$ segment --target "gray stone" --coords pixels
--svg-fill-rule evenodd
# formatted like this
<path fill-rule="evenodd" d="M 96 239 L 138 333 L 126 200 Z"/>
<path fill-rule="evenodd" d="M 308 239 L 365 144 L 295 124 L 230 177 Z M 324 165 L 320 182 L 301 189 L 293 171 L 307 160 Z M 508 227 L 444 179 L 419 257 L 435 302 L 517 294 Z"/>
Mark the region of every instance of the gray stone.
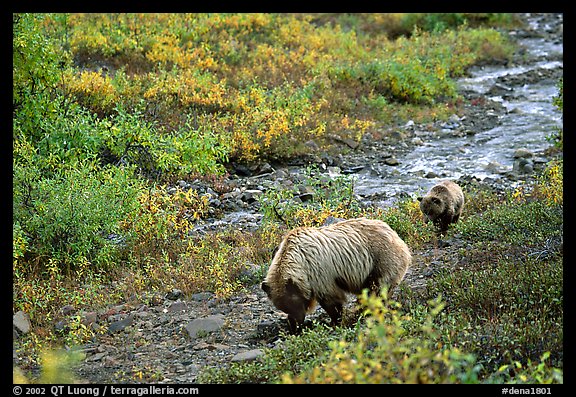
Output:
<path fill-rule="evenodd" d="M 177 181 L 178 186 L 183 189 L 189 189 L 191 186 L 191 184 L 183 180 L 178 180 L 180 181 Z"/>
<path fill-rule="evenodd" d="M 304 193 L 297 196 L 301 201 L 302 202 L 306 202 L 312 200 L 314 197 L 314 193 Z"/>
<path fill-rule="evenodd" d="M 108 355 L 108 353 L 106 352 L 100 352 L 102 353 L 97 353 L 93 355 L 87 357 L 86 360 L 88 362 L 94 362 L 102 360 L 104 357 Z"/>
<path fill-rule="evenodd" d="M 61 313 L 66 316 L 72 314 L 75 310 L 74 306 L 70 305 L 66 305 L 61 308 Z"/>
<path fill-rule="evenodd" d="M 428 171 L 424 176 L 424 177 L 429 179 L 438 178 L 439 176 L 436 172 L 432 171 Z"/>
<path fill-rule="evenodd" d="M 134 316 L 133 312 L 126 317 L 126 318 L 122 320 L 116 321 L 110 324 L 108 331 L 110 334 L 122 331 L 133 323 Z"/>
<path fill-rule="evenodd" d="M 532 160 L 525 158 L 521 157 L 521 158 L 516 159 L 513 166 L 513 172 L 515 172 L 519 174 L 529 174 L 533 173 L 533 164 Z"/>
<path fill-rule="evenodd" d="M 252 361 L 256 359 L 264 354 L 262 350 L 260 349 L 253 349 L 251 350 L 250 350 L 238 353 L 232 357 L 231 361 L 234 362 L 238 362 L 242 361 L 244 362 L 248 361 Z"/>
<path fill-rule="evenodd" d="M 359 143 L 354 140 L 350 138 L 343 138 L 339 140 L 349 147 L 354 150 L 359 147 Z"/>
<path fill-rule="evenodd" d="M 97 313 L 93 311 L 88 311 L 90 312 L 86 312 L 82 315 L 82 319 L 81 321 L 83 325 L 88 326 L 92 324 L 97 322 L 98 318 Z"/>
<path fill-rule="evenodd" d="M 242 194 L 240 198 L 241 200 L 250 204 L 256 201 L 257 201 L 258 197 L 262 196 L 263 192 L 261 190 L 255 189 L 246 189 Z"/>
<path fill-rule="evenodd" d="M 420 138 L 418 137 L 414 137 L 411 142 L 415 145 L 420 146 L 424 145 L 424 141 Z"/>
<path fill-rule="evenodd" d="M 173 290 L 166 295 L 166 299 L 175 301 L 179 299 L 183 296 L 183 292 L 180 290 L 176 288 L 174 288 Z"/>
<path fill-rule="evenodd" d="M 358 172 L 362 170 L 367 167 L 364 165 L 360 165 L 358 166 L 352 166 L 341 171 L 341 173 L 346 175 L 349 174 L 353 174 Z"/>
<path fill-rule="evenodd" d="M 190 337 L 194 339 L 206 333 L 217 331 L 221 329 L 224 323 L 224 316 L 220 314 L 212 315 L 202 318 L 195 319 L 190 322 L 186 325 L 186 330 Z"/>
<path fill-rule="evenodd" d="M 194 301 L 200 302 L 209 300 L 210 299 L 213 297 L 213 293 L 211 292 L 200 292 L 192 295 L 191 298 Z"/>
<path fill-rule="evenodd" d="M 505 167 L 501 164 L 495 161 L 493 161 L 484 166 L 485 170 L 494 174 L 502 173 L 505 172 Z"/>
<path fill-rule="evenodd" d="M 187 303 L 182 301 L 178 301 L 180 300 L 173 302 L 169 305 L 168 309 L 168 312 L 177 312 L 186 310 L 188 307 Z"/>
<path fill-rule="evenodd" d="M 31 326 L 29 316 L 25 313 L 22 311 L 18 311 L 17 313 L 13 315 L 13 324 L 19 332 L 23 334 L 27 334 L 30 330 Z"/>
<path fill-rule="evenodd" d="M 263 164 L 262 164 L 259 170 L 258 169 L 258 174 L 268 174 L 274 172 L 274 170 L 272 166 L 268 163 L 267 162 Z"/>
<path fill-rule="evenodd" d="M 520 149 L 516 149 L 513 156 L 515 159 L 520 158 L 530 158 L 534 156 L 534 154 L 530 151 L 528 149 L 522 148 L 518 148 Z"/>
<path fill-rule="evenodd" d="M 384 163 L 387 165 L 393 166 L 397 166 L 399 163 L 398 159 L 395 157 L 391 157 L 386 159 L 385 158 Z"/>

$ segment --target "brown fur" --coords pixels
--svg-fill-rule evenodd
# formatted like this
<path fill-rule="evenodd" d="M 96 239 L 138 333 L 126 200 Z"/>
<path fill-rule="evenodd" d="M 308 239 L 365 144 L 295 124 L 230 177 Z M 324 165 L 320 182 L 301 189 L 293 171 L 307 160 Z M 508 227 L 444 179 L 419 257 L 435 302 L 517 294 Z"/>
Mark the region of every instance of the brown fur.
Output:
<path fill-rule="evenodd" d="M 445 233 L 448 229 L 449 225 L 458 221 L 461 215 L 464 204 L 464 195 L 460 187 L 452 181 L 447 180 L 434 185 L 424 197 L 419 197 L 420 207 L 426 222 L 432 221 L 438 228 L 441 233 Z"/>
<path fill-rule="evenodd" d="M 316 300 L 329 315 L 334 324 L 340 323 L 342 313 L 342 307 L 346 300 L 346 293 L 359 294 L 365 288 L 377 293 L 384 285 L 391 289 L 400 283 L 411 263 L 410 250 L 401 238 L 385 222 L 361 218 L 343 221 L 319 228 L 305 227 L 297 228 L 287 233 L 274 256 L 266 277 L 262 284 L 262 288 L 276 307 L 288 314 L 288 319 L 291 330 L 295 331 L 304 321 L 305 316 L 314 306 Z"/>

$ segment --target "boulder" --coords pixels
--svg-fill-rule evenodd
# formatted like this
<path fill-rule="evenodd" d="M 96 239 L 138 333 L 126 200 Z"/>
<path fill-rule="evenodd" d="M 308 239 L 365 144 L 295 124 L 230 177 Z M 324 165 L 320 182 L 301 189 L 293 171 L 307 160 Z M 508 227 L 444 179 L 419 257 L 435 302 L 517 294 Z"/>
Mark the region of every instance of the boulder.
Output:
<path fill-rule="evenodd" d="M 206 333 L 217 331 L 221 329 L 224 323 L 224 316 L 220 314 L 216 314 L 201 318 L 194 319 L 186 325 L 186 330 L 191 338 L 194 339 Z"/>
<path fill-rule="evenodd" d="M 22 311 L 18 311 L 17 313 L 13 315 L 13 325 L 19 332 L 23 334 L 28 334 L 26 333 L 30 332 L 31 326 L 29 317 L 26 313 Z"/>

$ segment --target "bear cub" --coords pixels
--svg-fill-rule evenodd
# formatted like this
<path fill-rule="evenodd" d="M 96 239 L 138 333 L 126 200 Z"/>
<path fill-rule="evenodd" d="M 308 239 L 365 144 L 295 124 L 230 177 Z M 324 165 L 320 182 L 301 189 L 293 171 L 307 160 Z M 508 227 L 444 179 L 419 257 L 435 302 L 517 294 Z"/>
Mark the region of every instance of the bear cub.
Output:
<path fill-rule="evenodd" d="M 461 188 L 454 181 L 446 180 L 437 184 L 430 189 L 424 197 L 418 197 L 420 204 L 420 209 L 426 222 L 433 222 L 442 234 L 446 233 L 449 225 L 458 221 L 463 209 L 464 203 L 464 195 Z"/>

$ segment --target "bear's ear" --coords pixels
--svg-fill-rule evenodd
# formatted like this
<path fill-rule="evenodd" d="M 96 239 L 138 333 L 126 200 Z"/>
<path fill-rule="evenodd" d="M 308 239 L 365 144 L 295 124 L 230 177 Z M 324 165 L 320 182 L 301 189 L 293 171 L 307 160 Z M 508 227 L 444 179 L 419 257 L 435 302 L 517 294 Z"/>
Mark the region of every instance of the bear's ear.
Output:
<path fill-rule="evenodd" d="M 421 202 L 423 198 L 424 197 L 421 196 L 417 197 L 417 200 Z"/>
<path fill-rule="evenodd" d="M 265 291 L 268 296 L 270 295 L 270 293 L 271 289 L 269 284 L 265 281 L 264 280 L 261 284 L 261 288 Z"/>

